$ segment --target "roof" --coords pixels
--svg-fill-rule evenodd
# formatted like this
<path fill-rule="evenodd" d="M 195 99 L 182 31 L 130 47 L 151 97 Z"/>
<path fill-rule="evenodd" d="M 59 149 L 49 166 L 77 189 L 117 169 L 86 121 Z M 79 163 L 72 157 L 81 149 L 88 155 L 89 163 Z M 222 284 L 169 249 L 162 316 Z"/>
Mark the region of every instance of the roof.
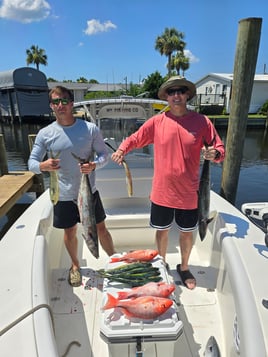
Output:
<path fill-rule="evenodd" d="M 16 88 L 20 88 L 20 89 L 24 88 L 31 89 L 35 88 L 42 89 L 47 89 L 47 82 L 46 77 L 44 73 L 36 69 L 29 67 L 23 67 L 21 68 L 13 69 L 1 72 L 0 73 L 0 89 Z"/>
<path fill-rule="evenodd" d="M 90 83 L 72 82 L 59 82 L 49 81 L 47 82 L 49 89 L 51 89 L 57 86 L 63 86 L 69 89 L 70 90 L 83 90 L 87 91 L 90 85 Z"/>
<path fill-rule="evenodd" d="M 125 90 L 124 85 L 119 84 L 103 83 L 91 83 L 71 82 L 53 82 L 47 81 L 49 89 L 51 89 L 56 86 L 64 86 L 69 89 L 72 90 L 82 90 L 90 92 L 104 92 L 121 91 Z"/>
<path fill-rule="evenodd" d="M 206 79 L 210 77 L 213 77 L 226 80 L 227 82 L 231 82 L 233 79 L 233 73 L 210 73 L 202 78 L 196 82 L 196 85 L 200 82 L 205 80 Z M 268 82 L 268 74 L 255 74 L 254 79 L 254 81 L 263 82 Z"/>

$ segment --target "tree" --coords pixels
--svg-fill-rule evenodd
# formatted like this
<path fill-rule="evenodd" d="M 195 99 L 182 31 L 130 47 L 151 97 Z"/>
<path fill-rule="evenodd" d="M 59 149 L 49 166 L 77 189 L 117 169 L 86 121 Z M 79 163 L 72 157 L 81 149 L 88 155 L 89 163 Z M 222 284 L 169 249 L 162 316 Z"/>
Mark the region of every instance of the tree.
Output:
<path fill-rule="evenodd" d="M 85 77 L 81 77 L 77 79 L 77 82 L 80 83 L 88 83 L 88 81 Z"/>
<path fill-rule="evenodd" d="M 34 63 L 36 66 L 37 70 L 39 70 L 39 66 L 40 64 L 45 65 L 47 65 L 47 56 L 44 49 L 39 49 L 38 46 L 32 45 L 31 48 L 26 50 L 27 57 L 26 60 L 27 65 Z"/>
<path fill-rule="evenodd" d="M 151 98 L 159 99 L 158 96 L 158 90 L 165 80 L 158 71 L 156 71 L 150 75 L 144 80 L 142 90 L 144 92 L 149 92 L 148 97 Z"/>
<path fill-rule="evenodd" d="M 176 69 L 177 75 L 180 75 L 180 71 L 182 70 L 182 76 L 184 76 L 185 71 L 189 69 L 190 65 L 189 60 L 189 58 L 187 57 L 182 53 L 178 51 L 176 54 L 177 55 L 172 55 L 171 60 L 171 69 Z"/>
<path fill-rule="evenodd" d="M 164 55 L 168 57 L 168 77 L 170 77 L 171 69 L 171 56 L 174 51 L 178 51 L 183 54 L 183 51 L 186 45 L 187 44 L 183 41 L 184 37 L 184 34 L 174 28 L 165 28 L 165 30 L 162 35 L 157 37 L 155 44 L 155 49 L 159 51 L 161 55 Z"/>

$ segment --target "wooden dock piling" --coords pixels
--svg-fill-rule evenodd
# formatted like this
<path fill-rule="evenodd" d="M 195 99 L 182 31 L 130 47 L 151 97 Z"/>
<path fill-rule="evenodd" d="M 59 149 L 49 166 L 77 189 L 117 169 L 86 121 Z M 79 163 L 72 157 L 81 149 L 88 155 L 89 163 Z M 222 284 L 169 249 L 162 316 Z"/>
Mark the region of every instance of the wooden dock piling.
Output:
<path fill-rule="evenodd" d="M 262 20 L 261 18 L 248 18 L 240 21 L 238 35 L 234 69 L 234 75 L 232 89 L 231 107 L 227 133 L 226 152 L 226 156 L 224 161 L 221 185 L 221 195 L 234 205 L 236 194 L 239 177 L 240 168 L 243 155 L 243 149 L 246 132 L 248 112 L 249 108 L 256 66 L 259 46 Z"/>

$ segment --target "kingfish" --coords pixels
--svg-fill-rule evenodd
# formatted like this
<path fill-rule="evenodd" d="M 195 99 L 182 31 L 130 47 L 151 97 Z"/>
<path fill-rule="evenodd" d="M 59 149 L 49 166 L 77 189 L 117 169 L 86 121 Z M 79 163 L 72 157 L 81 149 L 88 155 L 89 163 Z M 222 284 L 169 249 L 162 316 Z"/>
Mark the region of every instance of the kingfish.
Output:
<path fill-rule="evenodd" d="M 95 258 L 99 258 L 99 253 L 98 238 L 96 222 L 95 214 L 94 201 L 93 195 L 88 174 L 82 174 L 81 179 L 78 195 L 77 204 L 78 208 L 83 231 L 82 235 L 85 241 L 88 248 L 92 254 Z M 85 161 L 72 153 L 73 157 L 77 159 L 82 165 Z"/>
<path fill-rule="evenodd" d="M 49 187 L 50 199 L 54 206 L 55 205 L 56 205 L 59 199 L 59 188 L 58 175 L 56 170 L 49 172 Z M 52 159 L 56 159 L 59 157 L 60 153 L 59 151 L 55 156 L 52 151 L 51 149 L 50 151 L 50 156 Z"/>
<path fill-rule="evenodd" d="M 120 300 L 116 298 L 111 294 L 107 293 L 107 301 L 101 310 L 105 310 L 117 307 L 121 309 L 128 318 L 139 318 L 147 320 L 154 319 L 158 317 L 164 313 L 172 306 L 173 302 L 171 299 L 164 298 L 151 296 L 144 296 L 132 299 L 124 300 Z"/>
<path fill-rule="evenodd" d="M 201 241 L 203 241 L 206 235 L 208 224 L 212 221 L 214 217 L 209 218 L 210 202 L 210 189 L 211 185 L 210 180 L 210 160 L 205 159 L 203 164 L 202 171 L 200 178 L 198 196 L 198 224 L 199 234 Z M 212 145 L 214 141 L 214 138 L 212 142 L 210 145 L 209 145 L 205 143 L 206 148 L 207 147 Z"/>

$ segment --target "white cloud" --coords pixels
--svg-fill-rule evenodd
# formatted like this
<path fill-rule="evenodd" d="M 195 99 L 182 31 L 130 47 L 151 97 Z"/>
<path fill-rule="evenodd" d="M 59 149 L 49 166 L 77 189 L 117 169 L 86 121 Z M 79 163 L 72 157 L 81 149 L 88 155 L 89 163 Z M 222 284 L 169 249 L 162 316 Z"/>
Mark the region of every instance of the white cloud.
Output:
<path fill-rule="evenodd" d="M 29 23 L 44 20 L 49 16 L 51 7 L 47 1 L 43 0 L 3 0 L 0 9 L 0 18 L 4 18 L 17 21 L 23 23 Z"/>
<path fill-rule="evenodd" d="M 195 63 L 199 62 L 199 58 L 195 57 L 190 50 L 184 50 L 184 53 L 185 57 L 189 58 L 190 63 Z"/>
<path fill-rule="evenodd" d="M 106 32 L 110 30 L 111 29 L 115 29 L 118 27 L 109 20 L 103 23 L 102 24 L 99 20 L 93 19 L 87 21 L 87 28 L 83 31 L 88 35 L 92 35 L 101 32 Z"/>

